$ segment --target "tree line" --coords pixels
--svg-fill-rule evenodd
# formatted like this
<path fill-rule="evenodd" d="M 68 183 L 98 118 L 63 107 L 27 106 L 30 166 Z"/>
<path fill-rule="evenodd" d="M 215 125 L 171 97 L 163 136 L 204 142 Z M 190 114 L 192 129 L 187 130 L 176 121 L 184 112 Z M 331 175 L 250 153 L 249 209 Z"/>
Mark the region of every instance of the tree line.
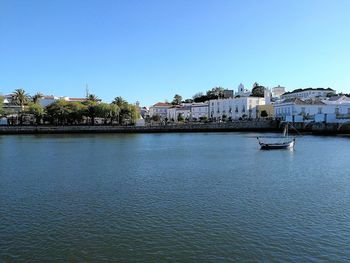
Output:
<path fill-rule="evenodd" d="M 43 94 L 38 93 L 33 96 L 29 96 L 23 89 L 18 89 L 13 93 L 11 103 L 20 106 L 20 110 L 17 114 L 19 123 L 22 124 L 24 116 L 28 114 L 32 115 L 36 124 L 48 123 L 56 125 L 88 124 L 92 125 L 96 124 L 96 118 L 101 118 L 104 124 L 118 124 L 122 125 L 127 124 L 135 124 L 140 115 L 139 110 L 137 106 L 129 103 L 121 97 L 117 97 L 110 103 L 103 103 L 96 95 L 90 94 L 85 101 L 79 102 L 65 101 L 67 100 L 61 99 L 57 100 L 45 107 L 40 104 L 40 100 L 43 98 Z M 13 119 L 14 112 L 10 110 L 7 111 L 2 108 L 3 99 L 0 98 L 0 114 Z"/>
<path fill-rule="evenodd" d="M 217 86 L 205 92 L 207 93 L 199 92 L 193 95 L 192 99 L 189 99 L 183 100 L 181 95 L 177 94 L 175 94 L 175 95 L 172 102 L 170 102 L 174 105 L 178 105 L 182 103 L 192 103 L 194 102 L 199 103 L 209 101 L 209 100 L 220 99 L 224 98 L 224 93 L 225 89 L 223 87 Z M 253 85 L 251 95 L 249 96 L 260 97 L 264 97 L 264 92 L 266 88 L 258 83 L 256 81 Z M 240 96 L 235 96 L 238 97 Z"/>

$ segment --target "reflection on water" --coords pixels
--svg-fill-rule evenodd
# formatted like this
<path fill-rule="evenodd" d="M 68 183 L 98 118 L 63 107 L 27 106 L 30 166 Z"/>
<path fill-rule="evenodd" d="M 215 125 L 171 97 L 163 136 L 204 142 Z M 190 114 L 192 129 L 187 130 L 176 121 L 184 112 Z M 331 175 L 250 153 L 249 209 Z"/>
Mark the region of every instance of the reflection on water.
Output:
<path fill-rule="evenodd" d="M 195 134 L 141 134 L 0 136 L 0 158 L 1 162 L 0 179 L 0 261 L 11 262 L 60 262 L 75 261 L 98 262 L 102 261 L 121 262 L 159 262 L 296 261 L 346 261 L 350 256 L 348 245 L 350 241 L 350 166 L 348 161 L 349 137 L 320 137 L 308 136 L 298 137 L 295 150 L 261 151 L 256 138 L 260 134 L 234 133 L 199 133 Z"/>

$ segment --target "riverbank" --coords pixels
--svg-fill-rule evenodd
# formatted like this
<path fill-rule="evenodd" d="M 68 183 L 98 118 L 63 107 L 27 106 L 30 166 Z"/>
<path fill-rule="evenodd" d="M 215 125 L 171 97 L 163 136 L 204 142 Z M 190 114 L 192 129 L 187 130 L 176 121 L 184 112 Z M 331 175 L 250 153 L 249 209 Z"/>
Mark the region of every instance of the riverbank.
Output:
<path fill-rule="evenodd" d="M 192 124 L 171 125 L 151 126 L 144 126 L 140 127 L 136 126 L 109 126 L 105 125 L 87 126 L 50 126 L 46 125 L 36 126 L 0 126 L 0 134 L 51 134 L 74 133 L 158 133 L 181 132 L 207 132 L 230 131 L 246 131 L 269 132 L 275 132 L 280 130 L 278 121 L 245 121 L 226 123 L 214 123 Z"/>
<path fill-rule="evenodd" d="M 160 133 L 183 132 L 218 132 L 223 131 L 236 132 L 279 132 L 282 130 L 280 121 L 268 120 L 260 120 L 258 121 L 241 121 L 225 123 L 203 123 L 189 124 L 171 125 L 149 126 L 144 126 L 140 127 L 136 126 L 115 126 L 107 125 L 85 126 L 76 125 L 64 126 L 52 126 L 48 125 L 32 126 L 22 125 L 24 126 L 0 126 L 0 134 L 48 134 L 93 133 Z M 329 135 L 344 134 L 350 134 L 350 126 L 341 126 L 337 124 L 332 124 L 315 123 L 311 124 L 294 124 L 294 126 L 300 133 L 305 133 Z"/>

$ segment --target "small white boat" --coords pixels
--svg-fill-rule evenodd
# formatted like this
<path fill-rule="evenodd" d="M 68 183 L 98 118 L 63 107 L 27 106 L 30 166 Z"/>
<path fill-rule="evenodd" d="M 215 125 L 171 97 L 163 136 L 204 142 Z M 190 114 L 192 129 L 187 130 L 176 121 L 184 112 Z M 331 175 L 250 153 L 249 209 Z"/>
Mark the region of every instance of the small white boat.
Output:
<path fill-rule="evenodd" d="M 283 149 L 294 148 L 296 141 L 295 137 L 292 137 L 288 136 L 288 128 L 289 124 L 287 123 L 285 126 L 284 131 L 282 136 L 265 136 L 257 137 L 259 144 L 262 147 L 260 148 L 266 150 L 273 149 Z"/>

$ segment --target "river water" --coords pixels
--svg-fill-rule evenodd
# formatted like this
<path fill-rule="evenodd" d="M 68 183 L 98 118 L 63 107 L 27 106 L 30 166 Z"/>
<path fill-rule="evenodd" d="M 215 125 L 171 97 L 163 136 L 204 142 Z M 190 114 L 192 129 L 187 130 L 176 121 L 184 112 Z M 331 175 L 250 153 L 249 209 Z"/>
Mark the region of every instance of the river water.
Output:
<path fill-rule="evenodd" d="M 306 136 L 298 138 L 295 150 L 261 151 L 258 146 L 255 133 L 185 133 L 181 134 L 139 134 L 0 136 L 0 262 L 219 262 L 286 261 L 291 262 L 350 261 L 350 138 Z"/>

